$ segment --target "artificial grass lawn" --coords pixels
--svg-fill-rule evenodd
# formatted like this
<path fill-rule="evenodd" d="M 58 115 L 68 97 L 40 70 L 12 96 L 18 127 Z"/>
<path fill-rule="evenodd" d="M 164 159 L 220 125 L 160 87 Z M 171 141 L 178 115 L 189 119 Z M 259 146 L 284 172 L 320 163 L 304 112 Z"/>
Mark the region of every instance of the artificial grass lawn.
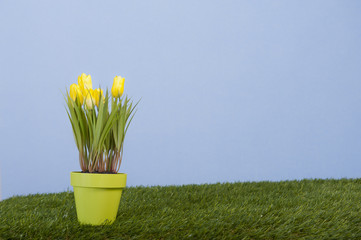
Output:
<path fill-rule="evenodd" d="M 361 179 L 343 179 L 341 180 L 313 180 L 270 182 L 234 183 L 156 187 L 131 187 L 124 190 L 119 209 L 117 219 L 113 225 L 96 227 L 77 224 L 74 199 L 72 191 L 55 194 L 41 194 L 10 198 L 0 202 L 0 239 L 361 239 Z"/>

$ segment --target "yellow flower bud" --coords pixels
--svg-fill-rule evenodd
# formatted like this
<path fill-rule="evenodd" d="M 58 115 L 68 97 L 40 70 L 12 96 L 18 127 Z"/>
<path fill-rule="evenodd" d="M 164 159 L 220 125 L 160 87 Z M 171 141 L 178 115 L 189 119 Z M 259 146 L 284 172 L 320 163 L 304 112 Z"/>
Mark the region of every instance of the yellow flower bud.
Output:
<path fill-rule="evenodd" d="M 99 102 L 100 98 L 102 98 L 104 102 L 105 98 L 103 94 L 103 90 L 99 88 L 94 90 L 93 91 L 93 92 L 92 96 L 94 100 L 96 106 L 99 107 Z"/>
<path fill-rule="evenodd" d="M 70 87 L 70 96 L 74 102 L 77 98 L 78 98 L 80 102 L 80 104 L 83 104 L 83 95 L 80 88 L 77 84 L 72 84 Z"/>
<path fill-rule="evenodd" d="M 87 75 L 84 73 L 82 73 L 78 78 L 78 84 L 84 96 L 85 95 L 86 97 L 87 93 L 87 89 L 88 90 L 92 89 L 92 84 L 91 75 Z"/>
<path fill-rule="evenodd" d="M 116 76 L 114 79 L 112 88 L 111 89 L 112 96 L 115 98 L 121 97 L 123 93 L 124 89 L 124 83 L 125 79 L 120 76 Z"/>
<path fill-rule="evenodd" d="M 85 98 L 85 104 L 88 110 L 93 109 L 95 101 L 94 102 L 93 94 L 93 90 L 87 90 L 88 93 L 87 94 Z"/>

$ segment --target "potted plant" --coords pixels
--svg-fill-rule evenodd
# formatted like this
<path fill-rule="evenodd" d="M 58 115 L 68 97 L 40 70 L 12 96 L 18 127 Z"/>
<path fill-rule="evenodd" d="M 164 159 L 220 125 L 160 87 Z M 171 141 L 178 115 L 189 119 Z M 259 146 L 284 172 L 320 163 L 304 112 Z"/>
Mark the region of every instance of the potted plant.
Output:
<path fill-rule="evenodd" d="M 105 93 L 101 88 L 93 89 L 92 84 L 91 76 L 83 73 L 78 79 L 78 84 L 72 84 L 65 97 L 67 105 L 66 110 L 71 123 L 76 145 L 79 151 L 79 163 L 81 168 L 81 172 L 71 172 L 71 184 L 74 188 L 74 192 L 78 221 L 83 224 L 99 225 L 104 224 L 110 224 L 115 221 L 122 192 L 126 185 L 126 173 L 118 173 L 122 161 L 124 141 L 129 125 L 134 117 L 136 105 L 127 97 L 122 97 L 124 89 L 124 78 L 116 75 L 111 90 L 111 95 L 106 89 Z"/>

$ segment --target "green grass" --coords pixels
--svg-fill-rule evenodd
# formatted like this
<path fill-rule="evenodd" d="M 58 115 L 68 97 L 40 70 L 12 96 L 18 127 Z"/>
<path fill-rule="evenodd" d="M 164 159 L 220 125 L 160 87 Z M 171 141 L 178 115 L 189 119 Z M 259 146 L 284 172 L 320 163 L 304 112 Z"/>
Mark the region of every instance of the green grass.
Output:
<path fill-rule="evenodd" d="M 323 180 L 311 180 L 274 182 L 256 182 L 156 187 L 132 187 L 125 189 L 120 204 L 117 219 L 113 225 L 93 227 L 77 223 L 74 199 L 72 191 L 55 194 L 41 194 L 9 198 L 0 203 L 0 239 L 361 239 L 361 179 Z"/>

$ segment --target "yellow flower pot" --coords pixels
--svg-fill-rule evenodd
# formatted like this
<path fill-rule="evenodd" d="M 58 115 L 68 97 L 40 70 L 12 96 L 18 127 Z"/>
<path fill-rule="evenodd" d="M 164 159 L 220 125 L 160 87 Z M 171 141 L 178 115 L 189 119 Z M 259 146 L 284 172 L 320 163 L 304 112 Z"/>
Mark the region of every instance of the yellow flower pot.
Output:
<path fill-rule="evenodd" d="M 78 220 L 81 224 L 89 224 L 94 225 L 111 224 L 115 221 L 119 206 L 119 204 L 122 192 L 126 185 L 126 174 L 122 173 L 112 174 L 86 173 L 76 172 L 71 172 L 71 185 L 73 186 Z"/>

